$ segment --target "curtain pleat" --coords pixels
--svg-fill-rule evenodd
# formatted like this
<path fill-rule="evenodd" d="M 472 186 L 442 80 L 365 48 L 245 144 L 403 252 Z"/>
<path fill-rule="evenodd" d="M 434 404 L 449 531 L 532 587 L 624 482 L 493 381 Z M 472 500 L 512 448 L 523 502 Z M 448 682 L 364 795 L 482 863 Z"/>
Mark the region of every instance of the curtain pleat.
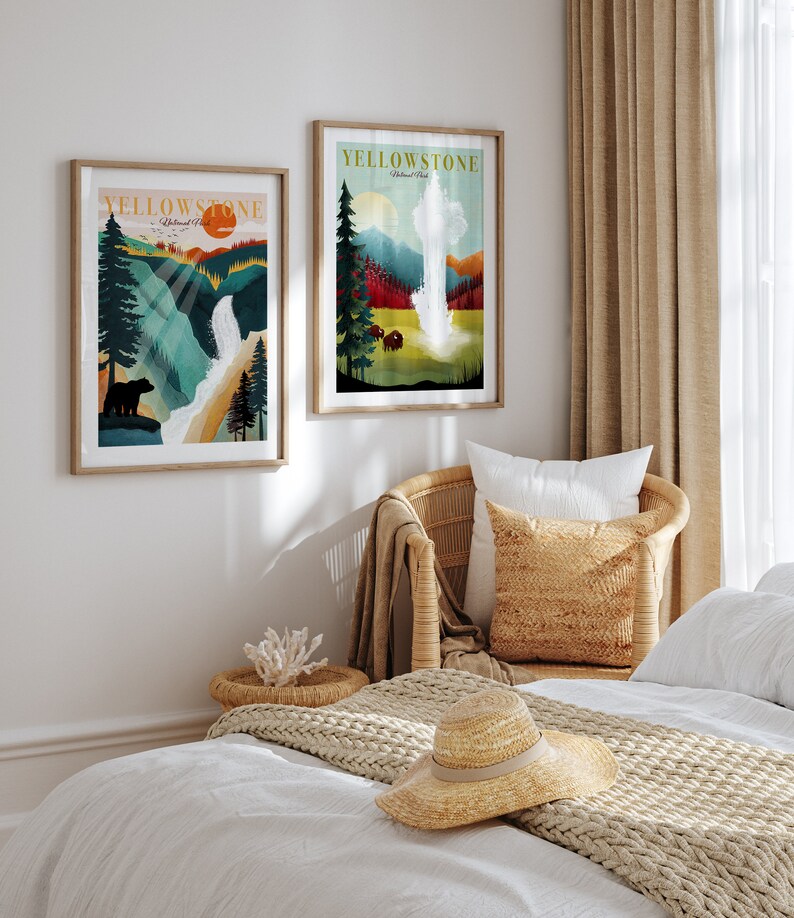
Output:
<path fill-rule="evenodd" d="M 717 291 L 713 0 L 569 0 L 569 148 L 572 308 L 572 383 L 571 456 L 581 459 L 654 444 L 650 471 L 679 484 L 691 499 L 692 512 L 669 572 L 661 623 L 663 628 L 705 593 L 720 585 L 719 465 L 719 335 Z"/>

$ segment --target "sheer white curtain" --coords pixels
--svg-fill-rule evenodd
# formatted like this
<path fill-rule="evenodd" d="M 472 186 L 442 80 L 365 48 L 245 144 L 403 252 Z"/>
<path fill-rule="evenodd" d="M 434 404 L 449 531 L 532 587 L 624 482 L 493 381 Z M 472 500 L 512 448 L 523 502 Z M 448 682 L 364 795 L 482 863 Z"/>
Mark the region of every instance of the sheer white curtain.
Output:
<path fill-rule="evenodd" d="M 776 562 L 794 560 L 794 0 L 716 0 L 716 73 L 719 188 L 719 235 L 721 344 L 721 432 L 723 579 L 726 585 L 752 589 L 763 572 Z"/>

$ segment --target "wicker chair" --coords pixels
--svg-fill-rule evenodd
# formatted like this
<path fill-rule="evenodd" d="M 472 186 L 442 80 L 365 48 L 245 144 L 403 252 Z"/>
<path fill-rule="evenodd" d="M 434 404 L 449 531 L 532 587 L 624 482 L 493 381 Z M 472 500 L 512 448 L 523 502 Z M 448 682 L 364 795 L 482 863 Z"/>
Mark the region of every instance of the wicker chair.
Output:
<path fill-rule="evenodd" d="M 411 478 L 396 487 L 414 508 L 427 535 L 411 534 L 406 553 L 413 609 L 412 671 L 440 666 L 438 587 L 434 563 L 436 554 L 459 603 L 463 605 L 472 532 L 475 489 L 470 467 L 466 465 L 427 473 Z M 683 528 L 689 518 L 689 501 L 682 490 L 666 480 L 647 473 L 639 497 L 640 511 L 659 509 L 661 515 L 660 528 L 643 542 L 638 562 L 637 593 L 633 626 L 632 666 L 620 668 L 579 664 L 536 662 L 521 665 L 523 670 L 537 678 L 577 678 L 626 679 L 659 640 L 659 604 L 663 590 L 663 578 L 676 536 Z"/>

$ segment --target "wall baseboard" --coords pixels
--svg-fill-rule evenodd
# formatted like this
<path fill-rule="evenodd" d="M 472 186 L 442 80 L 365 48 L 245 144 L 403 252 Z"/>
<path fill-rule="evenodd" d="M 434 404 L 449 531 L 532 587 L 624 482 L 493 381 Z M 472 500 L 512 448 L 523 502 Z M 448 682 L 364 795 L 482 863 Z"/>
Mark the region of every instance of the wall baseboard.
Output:
<path fill-rule="evenodd" d="M 218 708 L 143 717 L 134 717 L 0 732 L 0 848 L 5 843 L 27 814 L 37 806 L 51 790 L 64 780 L 84 768 L 104 760 L 160 747 L 203 740 L 208 728 L 221 713 Z"/>

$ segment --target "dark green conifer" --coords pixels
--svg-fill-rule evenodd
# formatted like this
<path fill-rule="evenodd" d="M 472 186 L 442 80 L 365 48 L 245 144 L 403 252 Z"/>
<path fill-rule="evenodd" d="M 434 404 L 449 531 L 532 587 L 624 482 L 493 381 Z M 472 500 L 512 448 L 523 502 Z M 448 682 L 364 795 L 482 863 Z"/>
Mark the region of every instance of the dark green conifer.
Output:
<path fill-rule="evenodd" d="M 367 356 L 375 350 L 375 343 L 369 332 L 373 322 L 373 314 L 367 305 L 369 298 L 365 278 L 364 264 L 354 240 L 358 234 L 351 219 L 355 214 L 351 206 L 352 196 L 343 180 L 339 205 L 337 234 L 337 357 L 344 361 L 346 375 L 353 377 L 354 369 L 363 380 L 364 370 L 374 362 Z"/>
<path fill-rule="evenodd" d="M 248 374 L 243 370 L 240 379 L 240 383 L 230 401 L 227 419 L 227 431 L 233 433 L 236 441 L 238 433 L 242 433 L 242 442 L 246 441 L 246 431 L 254 426 L 256 418 L 251 406 L 250 397 L 250 380 Z"/>
<path fill-rule="evenodd" d="M 137 308 L 137 301 L 131 292 L 137 285 L 129 266 L 129 261 L 122 253 L 121 247 L 125 244 L 125 238 L 112 212 L 106 223 L 105 231 L 99 243 L 98 294 L 98 351 L 107 355 L 105 360 L 100 362 L 99 369 L 109 368 L 108 387 L 115 382 L 115 368 L 117 364 L 128 369 L 136 364 L 140 335 Z"/>
<path fill-rule="evenodd" d="M 268 359 L 263 339 L 261 335 L 254 349 L 252 361 L 250 368 L 250 380 L 251 384 L 250 397 L 250 404 L 252 410 L 259 421 L 259 439 L 264 441 L 264 417 L 267 412 L 268 388 Z"/>

